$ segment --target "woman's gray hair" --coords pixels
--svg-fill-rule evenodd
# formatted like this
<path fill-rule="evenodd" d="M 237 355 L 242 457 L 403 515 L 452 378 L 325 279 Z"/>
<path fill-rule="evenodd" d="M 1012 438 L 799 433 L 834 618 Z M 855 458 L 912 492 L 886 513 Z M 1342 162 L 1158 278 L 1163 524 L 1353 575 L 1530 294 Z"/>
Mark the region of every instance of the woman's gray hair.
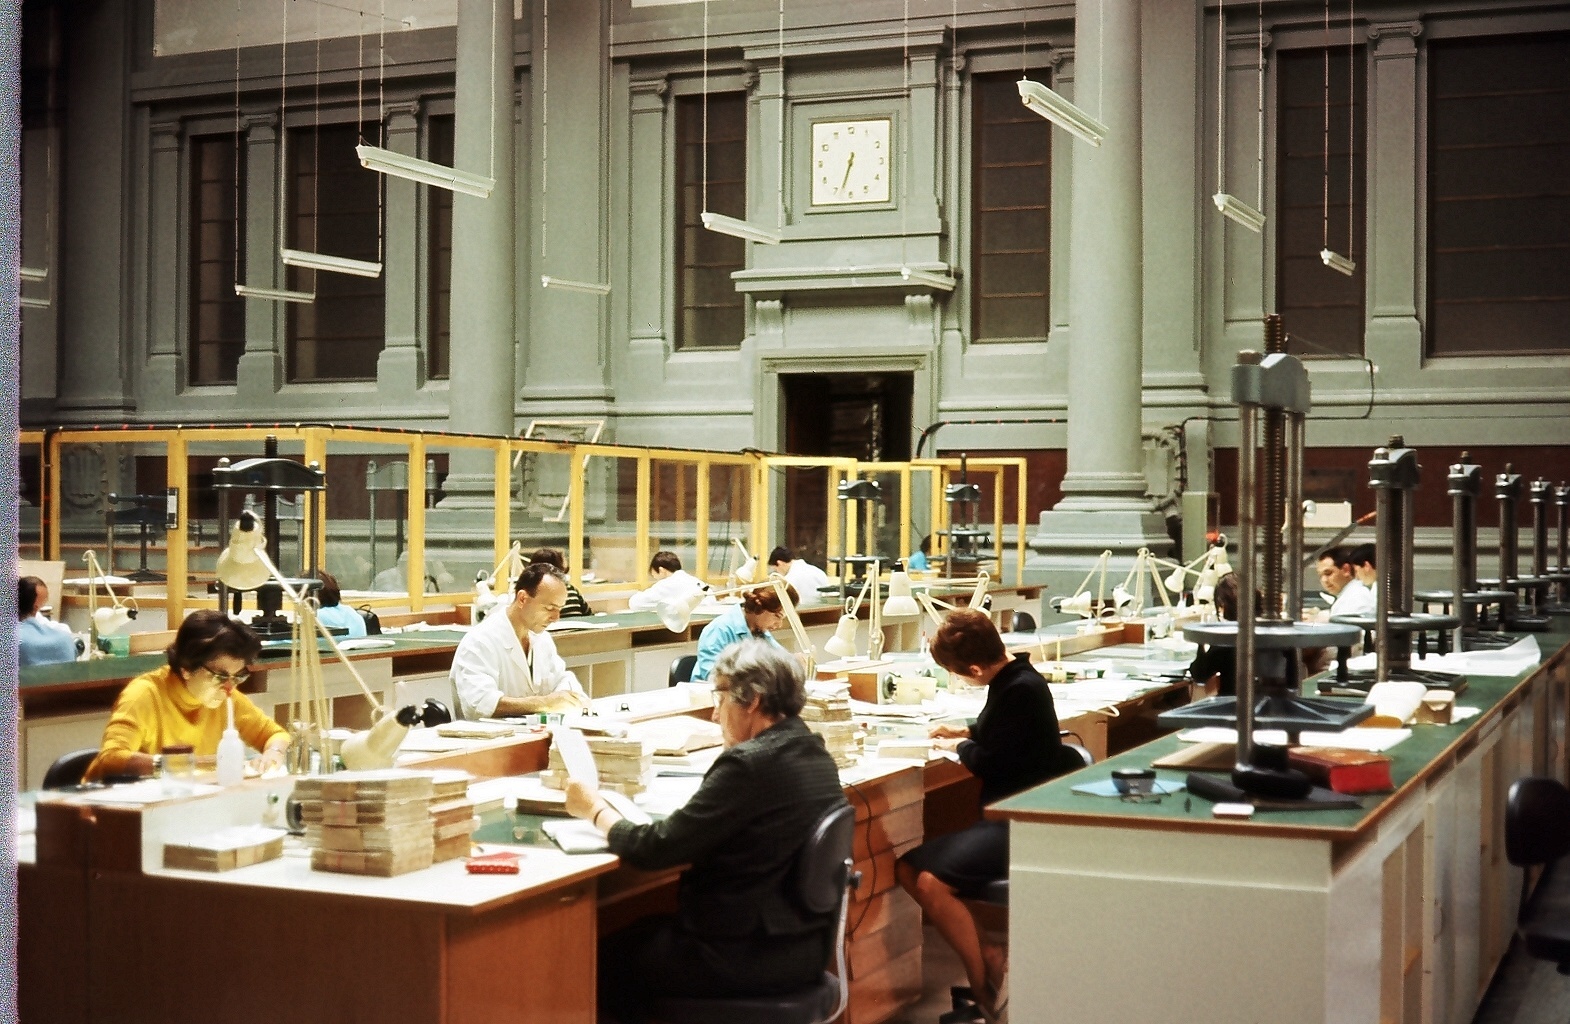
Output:
<path fill-rule="evenodd" d="M 756 699 L 760 711 L 769 716 L 797 716 L 805 704 L 804 667 L 796 657 L 765 640 L 749 638 L 727 647 L 718 655 L 711 669 L 711 678 L 728 690 L 738 704 L 749 707 Z"/>

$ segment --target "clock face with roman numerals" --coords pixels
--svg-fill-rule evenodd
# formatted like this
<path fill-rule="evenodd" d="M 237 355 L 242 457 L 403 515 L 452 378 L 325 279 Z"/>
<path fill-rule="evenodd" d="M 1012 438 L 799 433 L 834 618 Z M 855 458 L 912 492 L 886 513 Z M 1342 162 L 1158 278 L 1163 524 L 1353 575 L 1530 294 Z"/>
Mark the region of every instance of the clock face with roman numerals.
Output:
<path fill-rule="evenodd" d="M 890 197 L 890 119 L 878 119 L 816 122 L 812 127 L 812 204 L 816 206 L 886 203 Z"/>

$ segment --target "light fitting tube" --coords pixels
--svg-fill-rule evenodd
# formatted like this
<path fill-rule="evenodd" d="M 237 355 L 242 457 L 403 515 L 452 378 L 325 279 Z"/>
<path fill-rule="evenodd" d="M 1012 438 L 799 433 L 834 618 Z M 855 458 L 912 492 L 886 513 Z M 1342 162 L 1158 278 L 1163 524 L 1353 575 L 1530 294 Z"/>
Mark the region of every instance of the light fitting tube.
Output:
<path fill-rule="evenodd" d="M 51 304 L 50 298 L 18 296 L 18 304 L 20 308 L 40 309 L 49 308 Z"/>
<path fill-rule="evenodd" d="M 19 268 L 20 280 L 28 282 L 43 282 L 48 280 L 48 268 L 35 268 L 23 266 Z"/>
<path fill-rule="evenodd" d="M 284 248 L 280 250 L 281 261 L 286 265 L 319 271 L 338 273 L 369 278 L 379 278 L 382 272 L 382 262 L 365 261 L 299 250 Z"/>
<path fill-rule="evenodd" d="M 780 232 L 759 227 L 749 222 L 704 210 L 701 214 L 702 225 L 707 229 L 722 234 L 758 243 L 774 245 L 780 244 L 782 237 Z"/>
<path fill-rule="evenodd" d="M 355 147 L 362 166 L 376 172 L 449 190 L 480 198 L 488 198 L 496 185 L 494 177 L 483 176 L 382 148 L 362 144 Z"/>
<path fill-rule="evenodd" d="M 1017 84 L 1022 103 L 1028 109 L 1093 146 L 1099 147 L 1108 131 L 1107 126 L 1047 86 L 1023 77 Z"/>
<path fill-rule="evenodd" d="M 540 278 L 541 286 L 546 288 L 600 295 L 608 295 L 611 290 L 610 284 L 606 283 L 576 281 L 542 274 Z"/>
<path fill-rule="evenodd" d="M 236 294 L 241 297 L 286 302 L 306 304 L 315 302 L 315 293 L 237 284 L 233 287 Z"/>
<path fill-rule="evenodd" d="M 953 291 L 957 281 L 952 277 L 925 270 L 903 266 L 900 271 L 901 276 L 905 281 L 919 283 L 943 291 Z"/>
<path fill-rule="evenodd" d="M 1337 272 L 1350 277 L 1356 271 L 1356 263 L 1347 257 L 1341 255 L 1327 248 L 1321 250 L 1320 257 L 1325 266 Z"/>
<path fill-rule="evenodd" d="M 1212 198 L 1218 210 L 1227 218 L 1247 229 L 1261 234 L 1266 221 L 1264 214 L 1227 193 L 1218 192 Z"/>

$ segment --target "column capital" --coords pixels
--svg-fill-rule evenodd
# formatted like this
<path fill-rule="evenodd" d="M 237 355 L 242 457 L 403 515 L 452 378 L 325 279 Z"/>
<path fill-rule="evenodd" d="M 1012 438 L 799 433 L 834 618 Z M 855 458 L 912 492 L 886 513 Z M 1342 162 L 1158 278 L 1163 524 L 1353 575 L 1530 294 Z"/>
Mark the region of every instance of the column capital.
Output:
<path fill-rule="evenodd" d="M 246 138 L 247 144 L 264 144 L 274 142 L 278 138 L 279 118 L 275 112 L 248 114 L 241 118 L 241 126 Z"/>
<path fill-rule="evenodd" d="M 1423 29 L 1423 23 L 1419 20 L 1412 21 L 1381 23 L 1371 23 L 1367 29 L 1367 36 L 1372 41 L 1377 41 L 1384 37 L 1389 37 L 1393 39 L 1415 39 L 1421 36 Z"/>
<path fill-rule="evenodd" d="M 664 74 L 648 78 L 633 78 L 629 84 L 629 89 L 633 96 L 652 95 L 662 98 L 669 92 L 669 76 Z"/>
<path fill-rule="evenodd" d="M 1367 36 L 1372 46 L 1376 60 L 1400 59 L 1414 60 L 1417 53 L 1417 40 L 1421 35 L 1423 28 L 1422 22 L 1411 21 L 1377 24 L 1370 24 L 1367 30 Z"/>
<path fill-rule="evenodd" d="M 968 58 L 966 54 L 962 53 L 958 53 L 951 56 L 948 61 L 949 69 L 956 77 L 963 75 L 967 69 L 968 63 Z"/>
<path fill-rule="evenodd" d="M 404 131 L 416 130 L 421 104 L 415 100 L 382 103 L 382 112 L 383 120 L 389 130 Z"/>
<path fill-rule="evenodd" d="M 152 122 L 149 127 L 151 138 L 151 147 L 154 152 L 174 150 L 178 149 L 183 133 L 183 123 L 178 119 L 173 120 Z"/>

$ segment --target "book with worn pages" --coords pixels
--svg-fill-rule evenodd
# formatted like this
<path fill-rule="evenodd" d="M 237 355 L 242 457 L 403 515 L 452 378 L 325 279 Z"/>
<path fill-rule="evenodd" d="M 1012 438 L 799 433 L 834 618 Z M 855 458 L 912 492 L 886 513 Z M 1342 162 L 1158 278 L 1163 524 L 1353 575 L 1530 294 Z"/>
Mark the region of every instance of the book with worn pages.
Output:
<path fill-rule="evenodd" d="M 281 856 L 286 833 L 281 830 L 257 826 L 235 826 L 165 844 L 163 852 L 164 868 L 203 871 L 222 872 L 274 859 Z"/>
<path fill-rule="evenodd" d="M 437 828 L 433 808 L 439 807 L 443 825 L 444 853 L 451 850 L 460 834 L 466 842 L 473 811 L 464 798 L 468 779 L 465 773 L 439 773 L 388 770 L 339 773 L 299 780 L 295 789 L 307 825 L 305 841 L 312 849 L 312 869 L 346 873 L 391 876 L 431 866 L 436 852 Z"/>

